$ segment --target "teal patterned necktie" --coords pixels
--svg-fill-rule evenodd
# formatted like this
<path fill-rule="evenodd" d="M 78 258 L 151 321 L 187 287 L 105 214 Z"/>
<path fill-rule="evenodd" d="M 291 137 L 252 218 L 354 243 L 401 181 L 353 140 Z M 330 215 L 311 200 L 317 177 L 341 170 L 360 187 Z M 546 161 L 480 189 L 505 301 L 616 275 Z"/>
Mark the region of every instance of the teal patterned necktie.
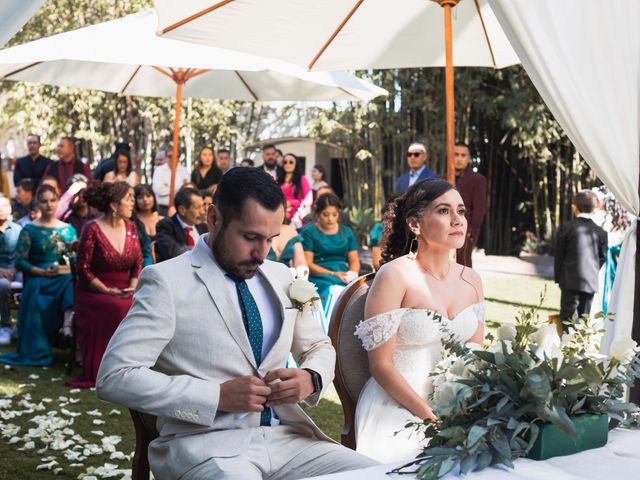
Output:
<path fill-rule="evenodd" d="M 263 338 L 263 328 L 260 313 L 254 298 L 249 289 L 246 280 L 238 279 L 230 275 L 228 275 L 235 283 L 244 324 L 256 363 L 259 366 L 261 362 Z M 261 426 L 271 426 L 271 409 L 266 407 L 261 413 Z"/>

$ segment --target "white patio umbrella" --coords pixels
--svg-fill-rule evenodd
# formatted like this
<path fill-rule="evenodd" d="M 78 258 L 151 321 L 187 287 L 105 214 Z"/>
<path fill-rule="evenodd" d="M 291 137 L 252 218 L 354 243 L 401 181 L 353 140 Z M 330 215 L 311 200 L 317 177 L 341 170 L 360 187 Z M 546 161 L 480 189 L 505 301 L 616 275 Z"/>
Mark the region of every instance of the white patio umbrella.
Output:
<path fill-rule="evenodd" d="M 292 62 L 312 70 L 334 70 L 446 66 L 448 173 L 450 182 L 454 180 L 453 157 L 454 131 L 453 66 L 485 66 L 501 68 L 520 62 L 486 0 L 212 0 L 155 0 L 159 19 L 158 33 L 166 37 L 264 55 Z"/>
<path fill-rule="evenodd" d="M 44 0 L 2 0 L 0 3 L 0 47 L 12 38 L 36 12 L 44 2 Z"/>
<path fill-rule="evenodd" d="M 176 96 L 176 112 L 174 128 L 172 177 L 170 198 L 173 199 L 173 189 L 177 160 L 179 123 L 182 97 L 230 99 L 253 101 L 297 101 L 314 100 L 335 101 L 348 100 L 367 101 L 379 95 L 386 95 L 386 91 L 354 76 L 343 72 L 308 72 L 298 66 L 255 56 L 212 47 L 196 45 L 155 36 L 156 14 L 152 9 L 112 21 L 52 36 L 0 51 L 0 79 L 17 80 L 100 90 L 132 95 L 168 97 Z"/>

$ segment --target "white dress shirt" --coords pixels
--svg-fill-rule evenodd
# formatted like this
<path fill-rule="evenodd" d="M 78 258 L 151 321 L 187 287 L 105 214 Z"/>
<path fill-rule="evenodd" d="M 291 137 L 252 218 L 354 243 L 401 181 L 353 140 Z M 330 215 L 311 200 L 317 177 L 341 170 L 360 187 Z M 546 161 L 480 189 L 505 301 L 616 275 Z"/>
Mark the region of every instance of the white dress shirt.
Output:
<path fill-rule="evenodd" d="M 185 230 L 186 228 L 190 228 L 191 229 L 189 233 L 194 242 L 194 246 L 198 240 L 201 235 L 195 227 L 195 225 L 189 225 L 185 223 L 179 214 L 177 214 L 176 217 L 182 229 Z"/>
<path fill-rule="evenodd" d="M 427 165 L 423 165 L 420 169 L 414 172 L 408 172 L 410 173 L 409 180 L 409 186 L 412 186 L 418 179 L 423 172 Z"/>
<path fill-rule="evenodd" d="M 155 168 L 152 179 L 152 188 L 155 194 L 158 205 L 168 207 L 169 203 L 171 175 L 171 170 L 168 164 L 166 163 Z M 182 165 L 178 165 L 176 169 L 175 186 L 175 193 L 186 183 L 190 180 L 190 175 L 187 169 Z"/>

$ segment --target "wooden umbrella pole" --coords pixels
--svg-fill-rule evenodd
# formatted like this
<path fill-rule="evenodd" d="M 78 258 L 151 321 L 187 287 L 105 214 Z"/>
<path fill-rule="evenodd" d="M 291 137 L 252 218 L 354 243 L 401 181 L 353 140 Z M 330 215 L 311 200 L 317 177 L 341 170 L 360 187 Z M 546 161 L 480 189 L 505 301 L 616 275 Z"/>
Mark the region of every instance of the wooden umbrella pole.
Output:
<path fill-rule="evenodd" d="M 446 59 L 445 76 L 446 98 L 446 120 L 447 142 L 447 179 L 451 184 L 455 184 L 454 150 L 455 138 L 454 96 L 454 76 L 452 52 L 452 28 L 451 9 L 456 6 L 459 0 L 432 0 L 439 4 L 444 10 L 445 40 L 445 55 Z"/>
<path fill-rule="evenodd" d="M 188 78 L 183 69 L 179 69 L 174 73 L 173 78 L 176 83 L 177 88 L 176 93 L 176 101 L 174 125 L 172 155 L 169 202 L 169 207 L 173 207 L 174 203 L 175 189 L 176 171 L 178 163 L 179 139 L 179 133 L 181 112 L 182 96 L 182 90 L 184 84 Z"/>

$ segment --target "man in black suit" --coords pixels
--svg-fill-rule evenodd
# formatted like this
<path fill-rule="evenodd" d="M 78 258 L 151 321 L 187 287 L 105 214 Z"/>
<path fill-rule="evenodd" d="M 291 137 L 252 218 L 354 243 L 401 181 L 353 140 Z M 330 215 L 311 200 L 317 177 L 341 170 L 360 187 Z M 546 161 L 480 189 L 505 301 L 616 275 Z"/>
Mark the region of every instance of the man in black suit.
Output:
<path fill-rule="evenodd" d="M 14 185 L 16 186 L 24 179 L 30 180 L 33 185 L 37 187 L 43 175 L 45 170 L 50 165 L 51 161 L 48 157 L 42 156 L 39 152 L 41 145 L 39 136 L 34 134 L 28 134 L 27 141 L 28 155 L 17 159 L 13 176 Z"/>
<path fill-rule="evenodd" d="M 414 143 L 409 146 L 407 156 L 407 161 L 410 171 L 400 176 L 397 180 L 395 188 L 395 193 L 405 193 L 416 181 L 438 176 L 434 172 L 429 169 L 425 164 L 427 160 L 427 154 L 425 145 L 420 143 Z"/>
<path fill-rule="evenodd" d="M 156 226 L 156 239 L 155 246 L 157 261 L 160 262 L 177 256 L 193 248 L 200 236 L 208 231 L 206 224 L 202 222 L 206 215 L 203 198 L 198 190 L 186 187 L 179 190 L 174 199 L 174 205 L 177 211 L 174 216 L 160 220 Z"/>
<path fill-rule="evenodd" d="M 555 278 L 561 289 L 561 304 L 560 317 L 563 321 L 569 319 L 576 311 L 578 315 L 589 314 L 594 294 L 598 289 L 598 277 L 599 271 L 605 261 L 608 244 L 607 232 L 592 221 L 592 215 L 599 203 L 594 193 L 588 190 L 583 190 L 577 194 L 574 201 L 573 208 L 576 218 L 562 225 L 557 235 L 554 270 Z M 562 325 L 565 330 L 567 325 Z"/>

